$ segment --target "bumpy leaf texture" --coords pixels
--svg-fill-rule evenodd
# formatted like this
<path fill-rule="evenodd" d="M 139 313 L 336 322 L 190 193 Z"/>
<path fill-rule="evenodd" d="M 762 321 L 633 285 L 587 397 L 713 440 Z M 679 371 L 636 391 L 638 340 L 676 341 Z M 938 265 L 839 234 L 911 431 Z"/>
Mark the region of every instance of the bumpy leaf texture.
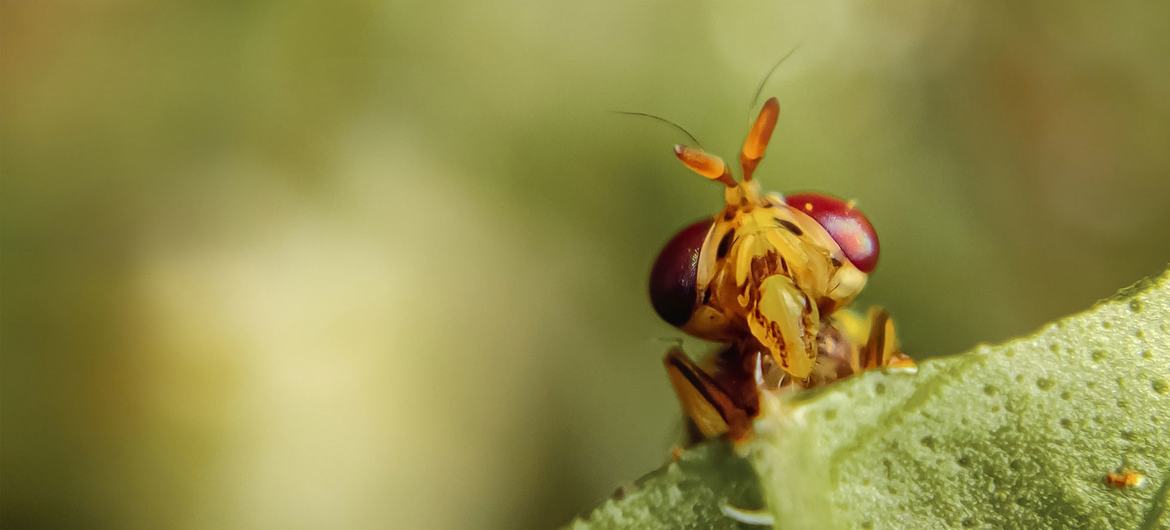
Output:
<path fill-rule="evenodd" d="M 922 363 L 917 375 L 873 372 L 812 392 L 770 396 L 756 428 L 757 437 L 734 454 L 721 442 L 708 443 L 642 480 L 622 500 L 611 500 L 571 525 L 575 528 L 689 528 L 736 527 L 738 523 L 721 514 L 720 505 L 763 508 L 773 514 L 776 528 L 1120 528 L 1170 529 L 1170 270 L 1157 279 L 1146 280 L 1079 314 L 1046 326 L 1032 336 Z M 1131 485 L 1110 484 L 1110 474 L 1119 481 L 1128 471 Z"/>

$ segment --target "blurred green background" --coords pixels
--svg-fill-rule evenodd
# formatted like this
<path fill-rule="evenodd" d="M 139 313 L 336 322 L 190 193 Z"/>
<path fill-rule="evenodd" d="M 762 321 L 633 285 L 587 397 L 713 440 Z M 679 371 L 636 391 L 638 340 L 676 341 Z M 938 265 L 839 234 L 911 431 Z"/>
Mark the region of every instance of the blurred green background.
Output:
<path fill-rule="evenodd" d="M 799 44 L 763 92 L 781 98 L 781 123 L 757 178 L 775 190 L 818 189 L 856 198 L 882 235 L 883 258 L 861 303 L 887 306 L 898 320 L 906 350 L 920 357 L 961 351 L 980 341 L 1000 341 L 1083 307 L 1170 262 L 1170 9 L 1167 5 L 1042 2 L 541 2 L 162 2 L 0 2 L 0 228 L 2 379 L 0 525 L 6 528 L 540 528 L 561 524 L 664 460 L 681 424 L 659 358 L 676 331 L 657 321 L 644 294 L 649 265 L 675 229 L 720 207 L 720 191 L 679 166 L 669 148 L 683 137 L 660 123 L 612 115 L 614 109 L 656 113 L 682 123 L 730 161 L 747 128 L 751 94 L 772 62 Z"/>

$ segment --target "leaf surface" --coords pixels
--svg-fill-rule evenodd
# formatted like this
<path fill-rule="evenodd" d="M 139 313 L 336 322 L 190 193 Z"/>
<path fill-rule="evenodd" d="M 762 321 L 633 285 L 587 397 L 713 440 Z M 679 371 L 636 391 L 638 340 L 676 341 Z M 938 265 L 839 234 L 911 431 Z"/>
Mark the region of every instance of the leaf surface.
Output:
<path fill-rule="evenodd" d="M 739 449 L 747 459 L 739 459 L 720 441 L 693 448 L 681 460 L 643 478 L 636 491 L 619 500 L 607 501 L 585 520 L 574 521 L 573 528 L 686 528 L 735 527 L 736 523 L 720 513 L 720 502 L 742 507 L 758 506 L 760 491 L 779 528 L 1170 528 L 1170 273 L 1141 282 L 1084 312 L 1047 325 L 1031 336 L 949 357 L 924 361 L 917 374 L 871 372 L 816 391 L 769 396 L 756 427 L 757 438 Z M 1138 487 L 1109 486 L 1107 475 L 1132 470 L 1145 478 Z"/>

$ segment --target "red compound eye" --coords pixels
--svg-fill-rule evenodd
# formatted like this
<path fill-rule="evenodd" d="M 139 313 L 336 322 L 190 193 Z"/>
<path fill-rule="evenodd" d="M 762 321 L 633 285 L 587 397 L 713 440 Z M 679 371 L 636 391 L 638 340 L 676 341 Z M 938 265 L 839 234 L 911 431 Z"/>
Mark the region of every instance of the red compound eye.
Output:
<path fill-rule="evenodd" d="M 678 232 L 666 245 L 660 253 L 651 271 L 649 288 L 652 305 L 662 319 L 675 326 L 681 326 L 689 320 L 697 301 L 696 290 L 697 269 L 700 252 L 712 222 L 709 218 L 690 225 Z"/>
<path fill-rule="evenodd" d="M 862 212 L 853 208 L 851 203 L 832 196 L 813 193 L 807 193 L 786 196 L 786 201 L 788 205 L 805 213 L 817 221 L 833 238 L 853 265 L 863 272 L 871 272 L 877 264 L 880 247 L 877 235 L 872 225 Z"/>

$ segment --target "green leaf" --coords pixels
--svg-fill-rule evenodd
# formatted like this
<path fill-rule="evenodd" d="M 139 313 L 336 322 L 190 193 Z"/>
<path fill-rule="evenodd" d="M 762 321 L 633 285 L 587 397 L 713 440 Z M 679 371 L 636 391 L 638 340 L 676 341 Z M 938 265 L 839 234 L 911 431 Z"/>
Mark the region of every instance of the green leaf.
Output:
<path fill-rule="evenodd" d="M 720 516 L 720 503 L 752 508 L 744 495 L 759 486 L 778 528 L 1170 528 L 1170 272 L 1126 289 L 1084 313 L 1050 324 L 1032 336 L 950 357 L 923 362 L 917 374 L 872 372 L 816 391 L 767 397 L 755 440 L 741 447 L 757 476 L 753 476 L 717 442 L 698 447 L 673 464 L 645 478 L 638 493 L 603 505 L 574 527 L 701 528 L 733 522 Z M 1118 488 L 1106 484 L 1106 474 L 1132 469 L 1146 477 L 1141 486 Z"/>
<path fill-rule="evenodd" d="M 690 449 L 676 461 L 645 477 L 633 485 L 621 488 L 615 495 L 593 511 L 586 520 L 576 520 L 568 527 L 574 529 L 642 528 L 741 528 L 736 522 L 721 514 L 720 503 L 729 503 L 735 506 L 760 506 L 762 502 L 756 477 L 748 462 L 733 455 L 728 443 L 712 442 Z"/>

